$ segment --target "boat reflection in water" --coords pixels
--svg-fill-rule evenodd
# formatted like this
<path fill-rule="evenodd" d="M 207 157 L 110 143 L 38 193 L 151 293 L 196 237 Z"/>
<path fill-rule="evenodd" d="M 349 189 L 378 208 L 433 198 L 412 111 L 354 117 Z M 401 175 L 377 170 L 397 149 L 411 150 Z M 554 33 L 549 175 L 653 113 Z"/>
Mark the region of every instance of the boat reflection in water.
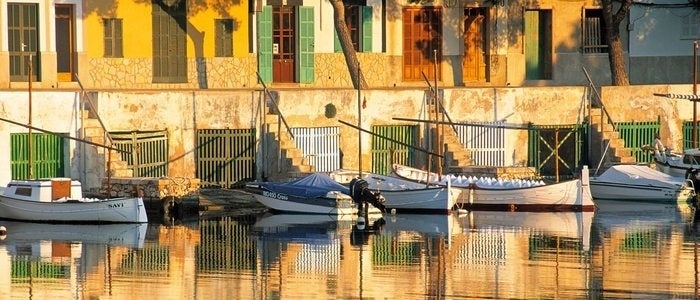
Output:
<path fill-rule="evenodd" d="M 2 221 L 2 225 L 7 229 L 6 234 L 0 238 L 0 284 L 3 288 L 0 294 L 0 299 L 16 298 L 21 299 L 33 298 L 44 299 L 80 299 L 91 294 L 82 290 L 83 283 L 94 276 L 102 281 L 102 285 L 109 284 L 104 279 L 109 274 L 104 262 L 111 256 L 118 258 L 124 253 L 118 249 L 143 248 L 148 223 L 85 225 L 52 224 L 24 222 L 10 222 Z"/>
<path fill-rule="evenodd" d="M 50 224 L 24 230 L 21 225 L 0 221 L 9 230 L 0 243 L 0 298 L 89 299 L 98 298 L 121 299 L 155 298 L 162 299 L 422 299 L 429 298 L 462 299 L 572 299 L 641 298 L 698 299 L 700 248 L 695 210 L 689 206 L 600 200 L 596 212 L 522 212 L 476 211 L 447 215 L 383 214 L 359 224 L 355 216 L 307 215 L 303 214 L 229 215 L 170 225 L 149 224 L 144 242 L 141 227 L 123 235 L 104 227 L 85 227 L 63 228 Z M 83 231 L 80 237 L 68 236 Z"/>

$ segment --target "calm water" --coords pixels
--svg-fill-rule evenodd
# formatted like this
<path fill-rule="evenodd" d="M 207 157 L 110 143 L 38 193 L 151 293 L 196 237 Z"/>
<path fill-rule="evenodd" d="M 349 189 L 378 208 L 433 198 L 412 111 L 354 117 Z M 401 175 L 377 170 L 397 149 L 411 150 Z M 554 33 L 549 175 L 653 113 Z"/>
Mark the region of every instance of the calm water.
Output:
<path fill-rule="evenodd" d="M 604 298 L 695 299 L 700 291 L 700 247 L 694 210 L 685 205 L 639 204 L 626 202 L 598 201 L 599 209 L 594 213 L 552 213 L 474 212 L 451 216 L 429 215 L 388 215 L 370 220 L 362 231 L 353 220 L 334 220 L 326 216 L 288 215 L 219 216 L 175 223 L 134 225 L 49 225 L 0 221 L 9 230 L 0 244 L 0 299 L 361 299 L 600 299 Z"/>

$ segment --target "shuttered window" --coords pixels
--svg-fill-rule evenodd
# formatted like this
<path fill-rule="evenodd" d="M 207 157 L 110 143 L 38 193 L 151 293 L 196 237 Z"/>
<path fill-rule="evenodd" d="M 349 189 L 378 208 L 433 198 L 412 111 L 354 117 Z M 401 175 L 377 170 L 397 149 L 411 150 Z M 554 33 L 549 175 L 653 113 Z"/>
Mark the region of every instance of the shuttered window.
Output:
<path fill-rule="evenodd" d="M 358 5 L 353 4 L 345 6 L 345 22 L 349 32 L 354 50 L 360 52 L 371 52 L 372 46 L 372 7 L 368 6 L 365 6 L 365 2 Z M 334 52 L 342 52 L 342 48 L 336 31 L 334 31 L 335 42 L 334 47 Z"/>
<path fill-rule="evenodd" d="M 608 53 L 608 45 L 606 31 L 606 25 L 603 16 L 602 9 L 584 9 L 583 18 L 584 23 L 582 27 L 583 29 L 582 37 L 583 39 L 582 43 L 583 53 Z"/>
<path fill-rule="evenodd" d="M 216 57 L 229 57 L 233 56 L 233 48 L 232 50 L 233 42 L 232 36 L 233 32 L 233 19 L 216 19 L 215 22 L 215 53 Z"/>
<path fill-rule="evenodd" d="M 115 57 L 119 58 L 123 57 L 122 30 L 122 24 L 123 20 L 114 18 L 103 18 L 104 32 L 104 57 Z"/>

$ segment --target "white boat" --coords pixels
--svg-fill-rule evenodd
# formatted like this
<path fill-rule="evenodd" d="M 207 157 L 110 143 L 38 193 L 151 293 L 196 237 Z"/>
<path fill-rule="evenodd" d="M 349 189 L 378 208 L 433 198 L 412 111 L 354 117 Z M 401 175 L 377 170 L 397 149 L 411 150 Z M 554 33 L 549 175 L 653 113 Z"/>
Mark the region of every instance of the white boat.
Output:
<path fill-rule="evenodd" d="M 599 176 L 590 178 L 590 188 L 594 199 L 646 201 L 667 202 L 686 202 L 692 200 L 695 195 L 693 182 L 682 177 L 675 177 L 663 172 L 641 165 L 617 165 L 611 167 Z"/>
<path fill-rule="evenodd" d="M 448 185 L 444 186 L 428 185 L 407 180 L 395 177 L 366 172 L 362 172 L 362 178 L 367 184 L 368 189 L 378 192 L 384 199 L 384 204 L 387 211 L 403 212 L 410 213 L 427 213 L 450 214 L 460 196 L 461 190 L 453 188 Z M 354 178 L 359 178 L 359 172 L 355 170 L 340 169 L 329 173 L 332 179 L 340 183 L 346 184 Z"/>
<path fill-rule="evenodd" d="M 255 182 L 246 184 L 245 189 L 248 193 L 252 194 L 256 200 L 272 210 L 283 212 L 314 214 L 344 215 L 357 214 L 360 210 L 358 203 L 351 197 L 349 188 L 334 181 L 323 173 L 314 173 L 303 178 L 288 182 Z M 381 211 L 376 207 L 369 205 L 368 212 L 373 213 L 380 213 Z"/>
<path fill-rule="evenodd" d="M 687 178 L 691 169 L 700 170 L 700 149 L 688 149 L 680 153 L 674 153 L 668 147 L 664 153 L 656 153 L 653 155 L 655 168 L 659 171 L 675 177 Z"/>
<path fill-rule="evenodd" d="M 448 186 L 462 190 L 457 202 L 459 208 L 474 210 L 539 211 L 594 211 L 595 207 L 588 182 L 588 168 L 584 166 L 581 178 L 555 183 L 546 184 L 540 181 L 506 180 L 494 178 L 478 178 L 462 176 L 448 175 L 439 176 L 435 172 L 430 174 L 426 171 L 402 165 L 394 164 L 392 169 L 394 176 L 420 184 L 425 184 L 426 180 L 435 185 Z"/>
<path fill-rule="evenodd" d="M 80 182 L 69 178 L 48 178 L 36 180 L 12 180 L 0 193 L 0 218 L 25 221 L 52 222 L 113 223 L 147 223 L 148 219 L 142 197 L 129 197 L 102 199 L 82 197 L 82 190 Z"/>

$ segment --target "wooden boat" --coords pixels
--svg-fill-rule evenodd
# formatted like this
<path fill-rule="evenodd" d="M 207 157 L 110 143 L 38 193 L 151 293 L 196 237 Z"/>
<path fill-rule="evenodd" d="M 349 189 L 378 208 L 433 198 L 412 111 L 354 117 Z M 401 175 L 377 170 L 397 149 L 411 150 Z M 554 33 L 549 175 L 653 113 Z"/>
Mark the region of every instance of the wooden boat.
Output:
<path fill-rule="evenodd" d="M 539 211 L 595 211 L 595 206 L 590 191 L 587 167 L 584 167 L 581 178 L 556 183 L 546 184 L 541 181 L 512 181 L 490 178 L 473 178 L 462 176 L 448 175 L 442 176 L 422 170 L 394 163 L 392 175 L 419 184 L 424 184 L 427 180 L 430 184 L 442 186 L 451 186 L 462 191 L 457 201 L 457 206 L 464 209 L 475 210 Z"/>
<path fill-rule="evenodd" d="M 0 200 L 0 218 L 27 221 L 50 222 L 117 223 L 147 223 L 148 219 L 142 197 L 128 197 L 105 199 L 83 198 L 80 182 L 69 178 L 51 178 L 36 180 L 13 180 L 1 191 Z"/>
<path fill-rule="evenodd" d="M 349 188 L 336 182 L 331 179 L 325 173 L 314 173 L 305 177 L 289 182 L 255 182 L 246 184 L 245 190 L 254 196 L 256 200 L 274 211 L 299 213 L 340 215 L 357 214 L 360 210 L 360 202 L 356 201 L 351 197 Z M 373 206 L 369 206 L 368 212 L 373 213 L 381 213 L 379 209 Z"/>
<path fill-rule="evenodd" d="M 367 182 L 368 189 L 378 192 L 384 199 L 384 205 L 388 211 L 425 214 L 429 213 L 448 214 L 452 211 L 460 195 L 461 191 L 450 186 L 427 185 L 395 177 L 382 175 L 373 173 L 363 172 L 362 179 Z M 359 172 L 354 170 L 341 169 L 328 173 L 332 179 L 340 183 L 345 184 L 349 183 L 353 178 L 359 178 Z"/>
<path fill-rule="evenodd" d="M 695 195 L 695 191 L 693 182 L 683 177 L 675 177 L 663 172 L 641 165 L 618 165 L 613 166 L 597 177 L 591 177 L 590 182 L 590 188 L 594 199 L 645 201 L 662 202 L 687 202 L 692 200 Z"/>

